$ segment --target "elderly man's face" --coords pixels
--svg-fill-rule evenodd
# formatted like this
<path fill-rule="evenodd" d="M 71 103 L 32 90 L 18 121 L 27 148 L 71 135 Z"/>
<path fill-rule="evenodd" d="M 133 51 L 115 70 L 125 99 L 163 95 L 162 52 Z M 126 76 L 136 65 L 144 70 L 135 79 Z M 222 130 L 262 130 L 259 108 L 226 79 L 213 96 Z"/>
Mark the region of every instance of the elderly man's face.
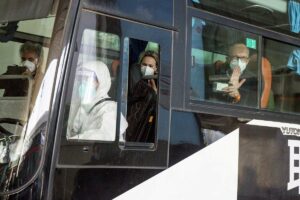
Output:
<path fill-rule="evenodd" d="M 236 44 L 230 48 L 229 56 L 228 59 L 230 66 L 231 70 L 232 69 L 239 67 L 241 73 L 242 72 L 246 69 L 246 67 L 249 61 L 249 51 L 247 47 L 243 44 Z"/>
<path fill-rule="evenodd" d="M 35 52 L 27 51 L 25 53 L 24 51 L 21 55 L 21 58 L 22 62 L 26 61 L 27 60 L 35 64 L 36 66 L 38 63 L 38 57 L 36 53 Z"/>
<path fill-rule="evenodd" d="M 235 45 L 231 48 L 231 49 L 229 57 L 230 57 L 230 61 L 234 59 L 239 59 L 244 62 L 248 64 L 249 60 L 249 51 L 247 47 L 245 45 L 241 44 L 237 44 Z"/>

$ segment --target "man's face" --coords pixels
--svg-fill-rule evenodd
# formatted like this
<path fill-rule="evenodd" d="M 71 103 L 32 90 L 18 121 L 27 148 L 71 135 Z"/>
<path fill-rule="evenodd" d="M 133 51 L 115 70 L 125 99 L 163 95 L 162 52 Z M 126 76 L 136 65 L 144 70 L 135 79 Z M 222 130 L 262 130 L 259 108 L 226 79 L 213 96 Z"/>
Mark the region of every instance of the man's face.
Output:
<path fill-rule="evenodd" d="M 235 69 L 233 68 L 239 67 L 241 72 L 243 72 L 245 69 L 249 61 L 249 51 L 247 47 L 243 44 L 235 44 L 230 50 L 230 54 L 228 59 L 230 66 L 231 69 Z"/>
<path fill-rule="evenodd" d="M 248 64 L 249 60 L 249 51 L 246 46 L 245 46 L 241 44 L 238 44 L 233 46 L 230 52 L 230 56 L 229 57 L 230 61 L 234 60 L 235 59 L 239 59 L 247 64 Z"/>
<path fill-rule="evenodd" d="M 27 52 L 23 52 L 21 55 L 21 61 L 23 62 L 27 60 L 35 64 L 36 66 L 38 63 L 38 57 L 36 53 L 35 52 L 25 51 Z"/>

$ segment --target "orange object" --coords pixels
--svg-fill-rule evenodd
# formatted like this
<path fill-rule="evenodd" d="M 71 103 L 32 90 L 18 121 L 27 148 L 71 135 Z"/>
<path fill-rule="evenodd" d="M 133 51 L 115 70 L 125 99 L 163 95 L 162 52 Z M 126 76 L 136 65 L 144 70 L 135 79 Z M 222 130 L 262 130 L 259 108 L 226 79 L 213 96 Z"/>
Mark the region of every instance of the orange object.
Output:
<path fill-rule="evenodd" d="M 271 65 L 267 58 L 262 57 L 262 69 L 263 87 L 261 99 L 261 108 L 267 108 L 270 96 L 272 80 L 272 74 Z"/>

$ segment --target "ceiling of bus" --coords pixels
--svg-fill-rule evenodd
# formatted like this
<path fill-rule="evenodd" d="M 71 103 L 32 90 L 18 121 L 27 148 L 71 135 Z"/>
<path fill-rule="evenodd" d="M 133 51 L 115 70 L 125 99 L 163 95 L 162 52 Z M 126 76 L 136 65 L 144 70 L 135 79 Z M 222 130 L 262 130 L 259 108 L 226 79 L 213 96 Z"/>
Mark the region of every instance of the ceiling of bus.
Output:
<path fill-rule="evenodd" d="M 251 2 L 256 4 L 261 5 L 276 11 L 284 13 L 287 13 L 287 1 L 285 0 L 263 0 L 265 1 L 257 0 L 248 0 L 246 1 Z"/>
<path fill-rule="evenodd" d="M 259 0 L 245 0 L 241 1 L 235 0 L 225 0 L 220 3 L 220 0 L 202 0 L 197 3 L 197 1 L 193 0 L 194 4 L 195 5 L 206 10 L 236 19 L 243 21 L 269 29 L 275 30 L 281 32 L 288 34 L 292 34 L 290 29 L 290 25 L 289 16 L 292 11 L 288 11 L 289 6 L 288 5 L 289 2 L 286 0 L 267 0 L 263 1 Z M 294 10 L 299 9 L 294 6 L 293 8 Z M 296 12 L 295 17 L 299 17 Z"/>
<path fill-rule="evenodd" d="M 30 19 L 42 18 L 48 16 L 49 12 L 51 11 L 54 0 L 42 0 L 44 1 L 36 0 L 28 0 L 24 1 L 14 0 L 1 0 L 0 3 L 0 22 L 4 23 L 13 21 L 17 21 L 21 20 Z"/>
<path fill-rule="evenodd" d="M 31 20 L 21 21 L 18 23 L 18 27 L 17 31 L 20 32 L 27 33 L 40 36 L 51 38 L 52 31 L 55 19 L 55 17 L 49 17 L 47 18 Z M 39 27 L 38 29 L 34 27 Z"/>

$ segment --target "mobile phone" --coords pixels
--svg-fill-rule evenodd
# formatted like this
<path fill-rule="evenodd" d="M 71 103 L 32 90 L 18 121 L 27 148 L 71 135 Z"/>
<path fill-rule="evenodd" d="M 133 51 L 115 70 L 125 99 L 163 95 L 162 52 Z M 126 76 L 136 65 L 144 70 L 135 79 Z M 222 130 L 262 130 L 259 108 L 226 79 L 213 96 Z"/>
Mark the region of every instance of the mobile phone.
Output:
<path fill-rule="evenodd" d="M 229 86 L 227 83 L 218 82 L 214 82 L 213 85 L 213 91 L 218 92 L 223 92 L 223 89 Z"/>

